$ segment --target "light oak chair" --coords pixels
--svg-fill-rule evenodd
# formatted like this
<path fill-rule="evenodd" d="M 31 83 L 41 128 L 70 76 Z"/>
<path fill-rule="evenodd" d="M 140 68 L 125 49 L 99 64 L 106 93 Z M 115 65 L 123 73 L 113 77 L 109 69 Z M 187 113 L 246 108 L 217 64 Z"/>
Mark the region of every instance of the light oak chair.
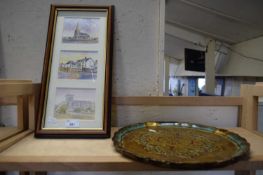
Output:
<path fill-rule="evenodd" d="M 35 85 L 29 80 L 0 80 L 0 105 L 2 106 L 17 105 L 17 122 L 16 127 L 0 127 L 0 152 L 6 149 L 29 134 L 34 130 L 34 120 L 36 106 L 35 103 L 35 98 L 39 92 L 39 85 Z M 31 118 L 31 120 L 28 119 Z"/>

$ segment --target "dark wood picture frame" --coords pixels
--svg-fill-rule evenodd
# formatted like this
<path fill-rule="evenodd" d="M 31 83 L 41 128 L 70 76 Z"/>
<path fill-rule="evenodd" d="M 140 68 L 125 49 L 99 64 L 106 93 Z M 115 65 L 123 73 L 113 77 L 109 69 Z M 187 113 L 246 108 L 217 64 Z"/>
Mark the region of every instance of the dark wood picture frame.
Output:
<path fill-rule="evenodd" d="M 111 72 L 113 23 L 113 6 L 93 6 L 71 5 L 51 5 L 48 31 L 44 62 L 38 115 L 36 121 L 35 137 L 40 138 L 106 138 L 110 137 L 111 95 Z"/>

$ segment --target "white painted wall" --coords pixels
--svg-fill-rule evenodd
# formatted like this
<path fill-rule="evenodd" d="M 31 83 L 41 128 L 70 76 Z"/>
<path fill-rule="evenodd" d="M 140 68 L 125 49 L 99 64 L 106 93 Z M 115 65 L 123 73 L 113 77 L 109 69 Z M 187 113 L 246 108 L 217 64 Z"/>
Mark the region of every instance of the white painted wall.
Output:
<path fill-rule="evenodd" d="M 233 51 L 219 44 L 220 48 L 222 52 L 226 53 L 228 55 L 220 54 L 221 58 L 223 55 L 224 62 L 216 71 L 217 75 L 228 76 L 248 76 L 263 77 L 263 68 L 262 70 L 263 62 L 263 36 L 257 38 L 242 42 L 231 46 Z M 204 40 L 205 37 L 195 33 L 169 25 L 166 25 L 167 29 L 166 28 L 165 43 L 165 53 L 167 56 L 182 60 L 177 70 L 177 76 L 191 76 L 204 75 L 204 73 L 189 71 L 184 71 L 184 48 L 188 48 L 200 50 L 205 49 L 199 46 L 198 47 L 198 42 L 205 45 Z M 262 60 L 262 62 L 251 59 L 246 58 L 235 52 L 241 53 L 246 56 L 251 57 L 258 58 Z"/>
<path fill-rule="evenodd" d="M 218 107 L 214 106 L 204 107 L 189 107 L 185 106 L 177 107 L 171 106 L 173 107 L 155 106 L 119 106 L 113 109 L 113 113 L 118 113 L 117 116 L 121 116 L 123 119 L 115 118 L 114 117 L 113 122 L 119 126 L 123 126 L 131 124 L 149 121 L 171 121 L 186 122 L 199 123 L 212 126 L 219 127 L 232 127 L 237 125 L 237 118 L 238 108 L 230 106 L 228 107 Z"/>
<path fill-rule="evenodd" d="M 206 75 L 205 74 L 201 72 L 191 71 L 185 71 L 184 54 L 184 49 L 187 48 L 199 50 L 203 50 L 205 49 L 193 43 L 194 42 L 187 41 L 183 39 L 175 37 L 169 34 L 166 34 L 165 37 L 165 55 L 169 57 L 169 58 L 173 58 L 178 61 L 176 62 L 171 60 L 172 65 L 173 64 L 177 64 L 178 66 L 174 70 L 170 70 L 170 75 L 173 76 L 173 75 L 180 76 L 189 76 L 193 75 L 198 76 L 196 75 L 202 76 Z"/>
<path fill-rule="evenodd" d="M 220 73 L 220 74 L 238 76 L 255 76 L 262 77 L 263 75 L 263 68 L 262 70 L 263 65 L 263 36 L 261 37 L 242 42 L 233 46 L 232 49 L 247 56 L 252 57 L 261 58 L 262 62 L 256 61 L 252 59 L 249 59 L 245 58 L 234 52 L 229 51 L 230 55 L 229 62 L 223 67 Z"/>

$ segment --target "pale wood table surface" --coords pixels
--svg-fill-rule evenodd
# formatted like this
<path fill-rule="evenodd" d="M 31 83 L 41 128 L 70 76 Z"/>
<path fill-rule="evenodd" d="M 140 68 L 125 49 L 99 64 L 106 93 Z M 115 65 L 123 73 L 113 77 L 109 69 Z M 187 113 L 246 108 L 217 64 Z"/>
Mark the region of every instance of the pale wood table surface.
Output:
<path fill-rule="evenodd" d="M 110 139 L 35 139 L 33 133 L 1 153 L 0 154 L 0 171 L 10 171 L 14 170 L 23 171 L 137 171 L 158 170 L 160 171 L 173 170 L 134 161 L 124 157 L 115 151 L 112 140 Z M 219 169 L 234 170 L 248 170 L 263 169 L 263 137 L 256 133 L 240 128 L 226 128 L 229 130 L 234 132 L 247 139 L 251 147 L 251 156 L 249 160 L 244 160 Z M 116 132 L 116 128 L 112 128 L 112 133 Z"/>
<path fill-rule="evenodd" d="M 0 127 L 0 141 L 8 137 L 9 136 L 10 136 L 21 131 L 22 130 L 16 127 Z"/>

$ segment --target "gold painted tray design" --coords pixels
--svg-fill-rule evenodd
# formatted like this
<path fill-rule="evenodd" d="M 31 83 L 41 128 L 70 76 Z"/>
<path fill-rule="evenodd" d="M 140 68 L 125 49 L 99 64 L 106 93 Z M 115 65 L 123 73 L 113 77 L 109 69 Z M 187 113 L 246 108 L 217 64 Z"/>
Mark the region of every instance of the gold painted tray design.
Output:
<path fill-rule="evenodd" d="M 126 156 L 138 160 L 151 163 L 162 166 L 189 169 L 207 169 L 222 166 L 236 161 L 242 158 L 248 158 L 249 150 L 249 144 L 245 139 L 234 133 L 226 130 L 213 127 L 190 123 L 170 122 L 148 122 L 127 126 L 116 132 L 113 138 L 114 145 L 117 151 Z"/>

